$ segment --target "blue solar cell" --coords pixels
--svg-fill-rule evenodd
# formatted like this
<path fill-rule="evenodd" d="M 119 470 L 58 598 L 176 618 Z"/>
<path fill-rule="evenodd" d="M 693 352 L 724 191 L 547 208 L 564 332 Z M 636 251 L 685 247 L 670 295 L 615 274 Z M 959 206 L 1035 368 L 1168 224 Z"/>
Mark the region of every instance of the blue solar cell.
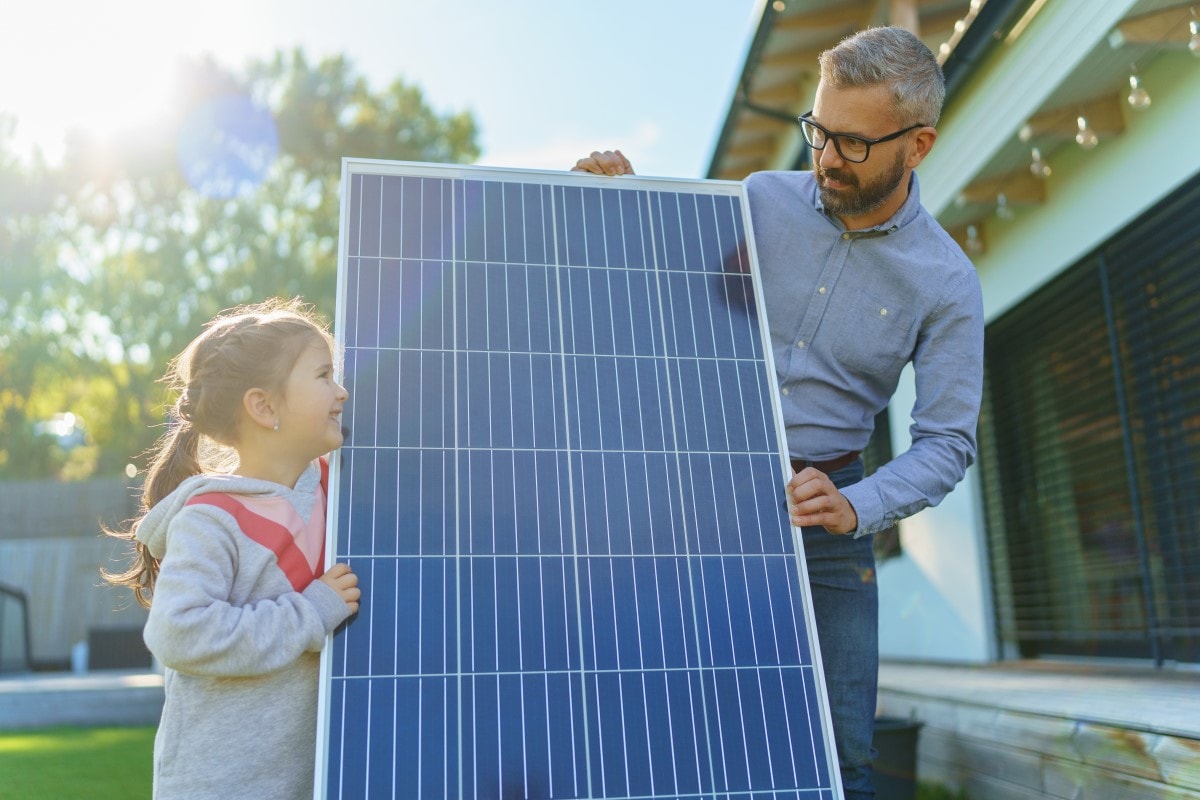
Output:
<path fill-rule="evenodd" d="M 344 417 L 350 432 L 334 466 L 329 552 L 354 566 L 364 597 L 360 613 L 334 637 L 323 658 L 318 797 L 621 798 L 835 798 L 838 788 L 803 573 L 781 494 L 786 470 L 740 186 L 716 182 L 628 179 L 348 160 L 344 183 L 337 330 L 350 397 Z"/>

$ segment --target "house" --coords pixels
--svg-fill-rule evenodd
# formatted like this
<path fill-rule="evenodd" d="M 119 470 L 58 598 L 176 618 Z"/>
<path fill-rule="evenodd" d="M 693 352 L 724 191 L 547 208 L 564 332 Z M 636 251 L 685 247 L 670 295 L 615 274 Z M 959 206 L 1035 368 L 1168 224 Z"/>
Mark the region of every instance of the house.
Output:
<path fill-rule="evenodd" d="M 818 54 L 858 28 L 893 23 L 915 31 L 940 58 L 948 89 L 937 145 L 918 170 L 924 204 L 970 255 L 982 281 L 987 324 L 985 393 L 977 462 L 951 497 L 901 524 L 898 546 L 880 554 L 881 713 L 920 720 L 919 776 L 965 790 L 970 798 L 1200 798 L 1200 24 L 1198 7 L 1175 0 L 766 0 L 714 151 L 708 177 L 737 180 L 755 170 L 806 168 L 812 162 L 794 118 L 812 107 Z M 910 371 L 878 428 L 869 453 L 876 464 L 907 447 L 908 414 L 915 394 Z"/>

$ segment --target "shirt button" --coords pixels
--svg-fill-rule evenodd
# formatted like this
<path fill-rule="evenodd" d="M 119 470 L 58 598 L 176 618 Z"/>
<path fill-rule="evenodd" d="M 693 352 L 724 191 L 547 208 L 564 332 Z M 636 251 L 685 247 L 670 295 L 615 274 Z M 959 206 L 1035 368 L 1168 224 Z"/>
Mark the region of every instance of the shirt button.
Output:
<path fill-rule="evenodd" d="M 879 311 L 881 316 L 885 316 L 889 313 L 888 312 L 887 308 L 883 308 Z"/>
<path fill-rule="evenodd" d="M 802 349 L 805 347 L 805 343 L 802 339 L 796 342 L 796 347 Z"/>
<path fill-rule="evenodd" d="M 826 287 L 823 286 L 818 289 L 819 294 L 825 294 L 826 292 Z"/>
<path fill-rule="evenodd" d="M 790 394 L 790 390 L 786 387 L 781 389 L 781 394 L 786 396 Z"/>
<path fill-rule="evenodd" d="M 849 240 L 850 236 L 849 232 L 844 232 L 841 237 L 844 240 Z"/>

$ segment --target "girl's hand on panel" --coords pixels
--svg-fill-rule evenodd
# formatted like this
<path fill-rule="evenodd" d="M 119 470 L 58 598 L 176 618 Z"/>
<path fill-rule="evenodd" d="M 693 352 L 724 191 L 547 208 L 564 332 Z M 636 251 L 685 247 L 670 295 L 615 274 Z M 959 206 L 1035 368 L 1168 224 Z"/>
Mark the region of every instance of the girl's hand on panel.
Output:
<path fill-rule="evenodd" d="M 346 563 L 336 563 L 318 579 L 327 584 L 339 594 L 353 613 L 358 612 L 361 592 L 357 585 L 359 580 Z"/>

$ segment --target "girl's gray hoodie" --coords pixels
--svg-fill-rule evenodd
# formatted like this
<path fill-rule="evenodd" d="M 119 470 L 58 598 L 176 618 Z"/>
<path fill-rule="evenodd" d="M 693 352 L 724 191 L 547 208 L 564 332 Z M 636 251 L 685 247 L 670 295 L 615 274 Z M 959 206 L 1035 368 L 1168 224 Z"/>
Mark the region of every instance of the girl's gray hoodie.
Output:
<path fill-rule="evenodd" d="M 289 800 L 312 797 L 316 734 L 319 655 L 327 636 L 349 616 L 349 608 L 333 588 L 316 579 L 298 592 L 278 565 L 275 553 L 244 535 L 231 513 L 209 504 L 186 505 L 191 498 L 211 492 L 286 499 L 305 522 L 319 508 L 320 470 L 314 461 L 292 489 L 266 481 L 235 476 L 203 475 L 190 478 L 151 509 L 138 528 L 137 537 L 162 561 L 143 638 L 165 670 L 165 704 L 154 747 L 154 797 L 158 800 L 236 800 Z"/>

